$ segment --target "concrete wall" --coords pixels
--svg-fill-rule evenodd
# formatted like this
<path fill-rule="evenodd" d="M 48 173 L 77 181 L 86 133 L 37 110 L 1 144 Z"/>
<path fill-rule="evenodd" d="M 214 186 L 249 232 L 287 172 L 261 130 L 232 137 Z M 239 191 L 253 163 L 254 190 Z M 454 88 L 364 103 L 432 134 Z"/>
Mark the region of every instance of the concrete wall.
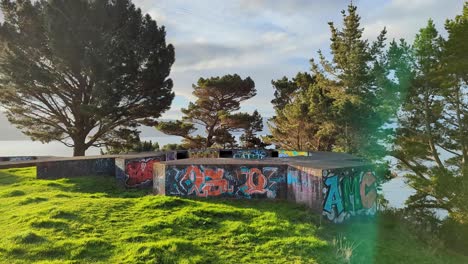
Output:
<path fill-rule="evenodd" d="M 294 160 L 274 159 L 268 158 L 264 160 L 214 159 L 198 159 L 155 164 L 153 170 L 154 177 L 153 190 L 155 194 L 188 197 L 218 197 L 287 199 L 292 202 L 304 204 L 330 221 L 336 223 L 342 223 L 356 215 L 374 215 L 377 210 L 376 202 L 377 198 L 376 179 L 372 167 L 361 162 L 340 160 L 330 161 L 310 160 L 306 162 L 302 159 Z"/>
<path fill-rule="evenodd" d="M 223 149 L 219 150 L 215 149 L 205 149 L 203 150 L 189 150 L 189 158 L 193 159 L 196 158 L 225 158 L 248 159 L 263 159 L 271 157 L 278 157 L 278 150 L 250 149 Z"/>
<path fill-rule="evenodd" d="M 188 155 L 190 159 L 201 158 L 219 158 L 219 150 L 215 149 L 204 149 L 200 150 L 189 150 L 188 153 L 190 155 Z"/>
<path fill-rule="evenodd" d="M 323 189 L 322 170 L 300 166 L 289 166 L 287 175 L 288 195 L 288 200 L 298 203 L 304 204 L 315 211 L 321 213 L 323 206 Z"/>
<path fill-rule="evenodd" d="M 240 165 L 203 165 L 199 164 L 195 165 L 173 165 L 157 164 L 154 169 L 155 173 L 154 178 L 154 192 L 158 194 L 162 194 L 174 196 L 184 196 L 213 197 L 218 196 L 240 198 L 267 198 L 286 199 L 287 189 L 286 179 L 287 177 L 287 166 L 281 165 L 248 165 L 244 166 Z"/>
<path fill-rule="evenodd" d="M 108 175 L 113 176 L 115 173 L 115 162 L 114 158 L 107 157 L 103 156 L 103 158 L 85 158 L 65 159 L 61 159 L 44 161 L 40 161 L 36 163 L 37 169 L 37 178 L 42 179 L 50 179 L 65 178 L 85 176 L 98 175 Z"/>
<path fill-rule="evenodd" d="M 356 167 L 354 168 L 344 168 L 324 170 L 323 175 L 324 196 L 323 203 L 323 215 L 329 220 L 336 223 L 340 223 L 354 216 L 361 215 L 374 215 L 377 210 L 377 200 L 376 177 L 371 167 Z"/>
<path fill-rule="evenodd" d="M 268 157 L 271 157 L 271 153 L 270 155 L 269 151 L 260 149 L 253 149 L 251 150 L 233 150 L 233 158 L 248 159 L 264 159 Z"/>

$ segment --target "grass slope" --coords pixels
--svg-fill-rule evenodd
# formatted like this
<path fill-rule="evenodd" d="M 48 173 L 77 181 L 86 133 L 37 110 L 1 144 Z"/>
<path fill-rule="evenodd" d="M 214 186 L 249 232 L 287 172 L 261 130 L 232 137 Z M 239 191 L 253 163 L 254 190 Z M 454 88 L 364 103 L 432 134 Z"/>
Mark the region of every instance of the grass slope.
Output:
<path fill-rule="evenodd" d="M 0 225 L 2 229 L 0 237 L 0 262 L 5 263 L 222 263 L 425 263 L 468 263 L 468 257 L 461 256 L 442 248 L 432 250 L 428 245 L 418 240 L 403 226 L 383 217 L 370 221 L 338 226 L 326 224 L 318 228 L 318 217 L 301 206 L 289 203 L 260 200 L 193 200 L 170 197 L 149 196 L 143 191 L 118 189 L 112 177 L 85 177 L 73 179 L 49 180 L 35 180 L 35 168 L 0 170 Z"/>

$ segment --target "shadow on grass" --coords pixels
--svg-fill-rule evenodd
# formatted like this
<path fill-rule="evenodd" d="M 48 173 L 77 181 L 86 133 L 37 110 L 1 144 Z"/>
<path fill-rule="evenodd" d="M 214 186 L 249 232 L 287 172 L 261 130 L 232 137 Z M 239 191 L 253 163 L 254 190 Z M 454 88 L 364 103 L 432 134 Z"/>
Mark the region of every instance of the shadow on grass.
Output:
<path fill-rule="evenodd" d="M 36 174 L 36 169 L 35 167 L 31 167 L 29 168 L 7 169 L 0 170 L 0 186 L 5 185 L 11 185 L 17 183 L 19 183 L 25 181 L 29 181 L 34 179 Z"/>
<path fill-rule="evenodd" d="M 79 261 L 85 261 L 88 263 L 98 261 L 103 261 L 108 259 L 113 254 L 113 250 L 115 247 L 113 244 L 102 239 L 96 238 L 91 238 L 83 241 L 77 241 L 77 248 L 71 252 L 71 259 Z"/>
<path fill-rule="evenodd" d="M 86 176 L 82 177 L 54 180 L 40 180 L 49 187 L 56 188 L 62 191 L 70 193 L 77 193 L 94 194 L 97 196 L 90 196 L 97 198 L 102 196 L 116 198 L 136 198 L 144 196 L 151 193 L 151 189 L 126 189 L 118 185 L 114 177 L 112 176 Z"/>

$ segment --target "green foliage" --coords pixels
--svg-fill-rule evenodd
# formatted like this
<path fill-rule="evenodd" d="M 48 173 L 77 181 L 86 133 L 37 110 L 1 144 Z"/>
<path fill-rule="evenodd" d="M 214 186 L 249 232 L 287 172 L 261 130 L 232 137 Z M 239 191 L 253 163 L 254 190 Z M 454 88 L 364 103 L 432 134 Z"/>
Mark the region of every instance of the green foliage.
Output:
<path fill-rule="evenodd" d="M 157 151 L 161 148 L 160 147 L 158 142 L 153 143 L 150 139 L 150 141 L 141 141 L 139 140 L 135 142 L 134 143 L 123 146 L 122 145 L 112 146 L 106 146 L 106 151 L 102 151 L 102 148 L 101 151 L 101 155 L 118 154 L 131 153 L 150 152 Z"/>
<path fill-rule="evenodd" d="M 448 33 L 448 38 L 444 39 L 439 35 L 432 20 L 428 22 L 427 26 L 419 31 L 412 46 L 401 43 L 397 47 L 394 43 L 395 53 L 402 58 L 396 75 L 402 90 L 408 89 L 403 93 L 403 104 L 398 118 L 399 126 L 397 131 L 393 155 L 398 159 L 400 167 L 406 171 L 409 185 L 417 191 L 407 202 L 411 209 L 430 215 L 433 209 L 442 209 L 447 211 L 452 219 L 466 225 L 468 217 L 468 164 L 468 93 L 467 82 L 468 70 L 465 66 L 468 62 L 466 54 L 466 33 L 468 29 L 468 4 L 466 4 L 462 15 L 458 16 L 453 20 L 448 20 L 446 26 Z"/>
<path fill-rule="evenodd" d="M 257 94 L 253 80 L 249 77 L 242 79 L 238 74 L 219 77 L 212 77 L 207 79 L 201 78 L 198 80 L 197 85 L 193 85 L 193 95 L 198 98 L 195 102 L 191 102 L 186 109 L 182 109 L 183 117 L 181 121 L 160 122 L 156 128 L 167 134 L 180 136 L 184 138 L 183 145 L 187 148 L 209 148 L 216 144 L 223 147 L 228 145 L 235 146 L 235 140 L 231 133 L 235 131 L 251 131 L 249 132 L 261 131 L 258 126 L 258 120 L 261 120 L 261 116 L 256 112 L 252 115 L 245 113 L 233 113 L 240 109 L 240 103 L 251 98 Z M 194 128 L 195 123 L 205 128 L 206 137 L 202 137 L 201 135 L 193 136 Z"/>
<path fill-rule="evenodd" d="M 0 263 L 30 263 L 34 262 L 53 263 L 208 263 L 370 263 L 467 263 L 468 258 L 442 247 L 432 250 L 428 241 L 420 239 L 407 227 L 390 215 L 383 215 L 374 221 L 361 220 L 345 225 L 324 224 L 318 228 L 318 217 L 302 206 L 282 201 L 205 199 L 195 200 L 147 195 L 143 190 L 119 189 L 112 177 L 97 176 L 55 180 L 35 180 L 35 168 L 0 170 L 0 223 L 4 230 L 0 239 Z M 41 197 L 43 201 L 32 204 L 20 203 L 30 197 Z M 26 195 L 16 196 L 4 195 L 21 189 Z M 353 248 L 351 256 L 347 259 L 348 254 L 346 248 L 349 244 Z M 332 244 L 341 238 L 343 242 Z"/>
<path fill-rule="evenodd" d="M 9 121 L 15 125 L 34 140 L 44 142 L 57 141 L 74 148 L 74 155 L 84 155 L 88 147 L 105 145 L 110 141 L 119 138 L 136 137 L 139 124 L 154 125 L 156 120 L 164 111 L 168 110 L 174 97 L 172 90 L 172 80 L 167 78 L 174 60 L 174 47 L 165 43 L 165 27 L 159 27 L 149 15 L 145 15 L 128 0 L 98 1 L 83 0 L 19 1 L 1 0 L 1 7 L 5 20 L 0 27 L 0 101 L 6 110 Z"/>
<path fill-rule="evenodd" d="M 263 143 L 262 139 L 256 136 L 256 133 L 261 132 L 263 129 L 263 119 L 256 109 L 252 115 L 248 115 L 245 122 L 248 125 L 245 127 L 245 131 L 240 137 L 241 144 L 243 148 L 251 149 L 254 148 L 264 148 L 270 144 Z"/>
<path fill-rule="evenodd" d="M 329 23 L 331 34 L 331 52 L 332 58 L 329 62 L 319 50 L 319 58 L 318 63 L 311 59 L 311 74 L 305 73 L 300 73 L 291 81 L 286 78 L 272 82 L 276 90 L 275 98 L 272 102 L 275 106 L 276 116 L 270 120 L 270 129 L 272 133 L 269 142 L 286 149 L 332 151 L 348 152 L 375 161 L 381 161 L 386 154 L 384 143 L 390 132 L 385 126 L 396 111 L 398 106 L 390 98 L 395 92 L 388 79 L 387 59 L 384 49 L 386 29 L 382 31 L 375 42 L 369 44 L 368 40 L 363 39 L 362 33 L 364 29 L 360 27 L 360 20 L 356 6 L 350 4 L 347 11 L 342 11 L 343 19 L 343 28 L 339 29 L 331 22 Z"/>
<path fill-rule="evenodd" d="M 273 144 L 278 148 L 289 150 L 305 150 L 328 151 L 332 150 L 335 130 L 333 123 L 329 122 L 330 116 L 331 100 L 326 94 L 324 88 L 319 86 L 317 76 L 312 77 L 309 73 L 298 73 L 294 79 L 290 80 L 285 77 L 277 81 L 271 81 L 276 90 L 275 94 L 276 98 L 271 102 L 275 105 L 276 116 L 270 119 L 268 125 L 272 135 L 263 139 L 267 142 Z"/>
<path fill-rule="evenodd" d="M 167 144 L 163 146 L 161 150 L 164 151 L 178 150 L 182 150 L 187 149 L 182 145 L 177 144 L 173 143 L 175 144 Z"/>

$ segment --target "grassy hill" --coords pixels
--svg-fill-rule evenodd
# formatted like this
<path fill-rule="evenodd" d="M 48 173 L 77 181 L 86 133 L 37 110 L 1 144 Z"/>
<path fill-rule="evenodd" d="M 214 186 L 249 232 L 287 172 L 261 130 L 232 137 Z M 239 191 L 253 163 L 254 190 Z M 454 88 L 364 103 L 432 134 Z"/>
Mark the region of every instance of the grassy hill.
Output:
<path fill-rule="evenodd" d="M 319 228 L 319 217 L 301 206 L 289 203 L 260 200 L 193 200 L 170 197 L 159 197 L 148 195 L 143 191 L 118 189 L 112 177 L 85 177 L 73 179 L 50 180 L 35 180 L 35 168 L 0 170 L 0 225 L 2 229 L 0 239 L 0 263 L 230 263 L 429 263 L 468 263 L 468 257 L 455 254 L 442 246 L 426 241 L 420 241 L 403 226 L 394 221 L 390 217 L 382 216 L 372 220 L 343 225 L 322 224 Z"/>

